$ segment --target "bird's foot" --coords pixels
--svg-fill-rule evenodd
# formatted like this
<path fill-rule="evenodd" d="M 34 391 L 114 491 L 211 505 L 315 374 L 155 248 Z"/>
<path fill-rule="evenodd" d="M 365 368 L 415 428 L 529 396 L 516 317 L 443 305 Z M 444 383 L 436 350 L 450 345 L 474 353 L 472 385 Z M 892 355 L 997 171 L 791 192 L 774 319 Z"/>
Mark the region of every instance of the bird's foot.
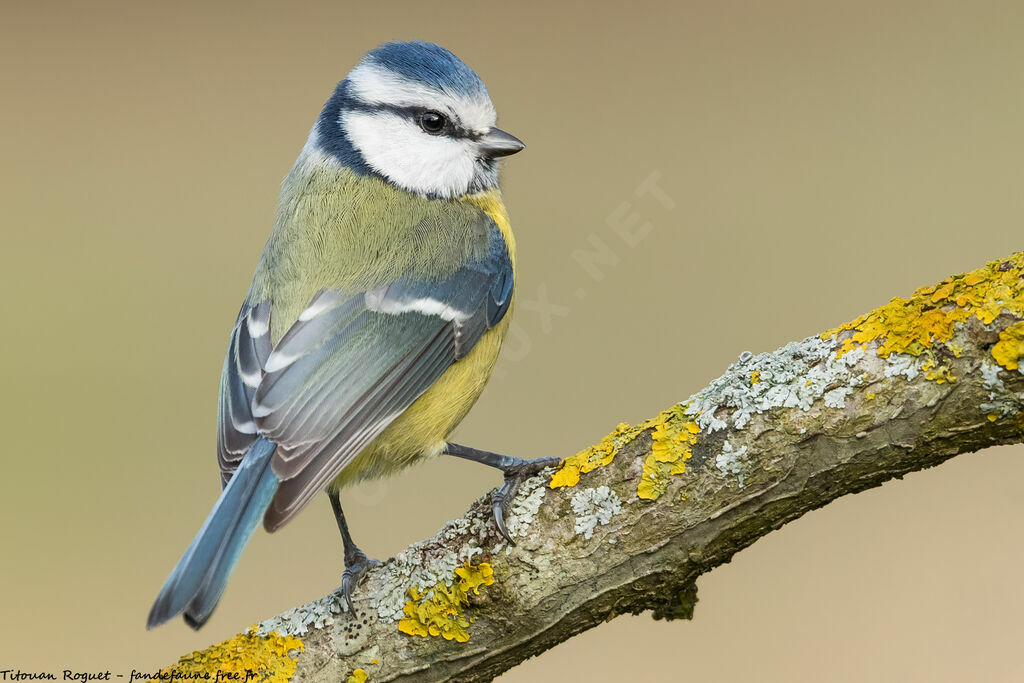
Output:
<path fill-rule="evenodd" d="M 509 458 L 510 462 L 499 467 L 504 472 L 504 483 L 492 496 L 492 512 L 499 532 L 510 545 L 516 545 L 506 527 L 504 519 L 519 487 L 525 480 L 535 475 L 547 467 L 558 465 L 562 460 L 557 457 L 547 457 L 530 460 L 519 458 Z"/>
<path fill-rule="evenodd" d="M 365 576 L 369 570 L 382 564 L 379 560 L 369 558 L 356 547 L 352 553 L 347 552 L 345 560 L 346 567 L 343 573 L 341 585 L 338 589 L 341 593 L 350 614 L 354 615 L 355 611 L 352 601 L 352 592 L 355 587 Z"/>

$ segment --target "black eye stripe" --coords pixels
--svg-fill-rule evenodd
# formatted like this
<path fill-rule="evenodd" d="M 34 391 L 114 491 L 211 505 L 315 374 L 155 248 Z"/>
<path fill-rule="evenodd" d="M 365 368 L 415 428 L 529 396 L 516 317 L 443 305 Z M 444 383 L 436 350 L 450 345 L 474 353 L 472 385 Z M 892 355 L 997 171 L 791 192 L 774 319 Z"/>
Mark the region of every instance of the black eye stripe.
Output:
<path fill-rule="evenodd" d="M 440 114 L 446 118 L 448 124 L 441 134 L 445 137 L 464 139 L 476 139 L 481 136 L 477 133 L 464 129 L 454 116 L 437 110 L 419 106 L 400 106 L 385 104 L 371 104 L 355 101 L 350 101 L 345 108 L 349 110 L 369 113 L 386 112 L 398 115 L 411 120 L 418 126 L 423 115 L 429 112 L 434 112 Z"/>

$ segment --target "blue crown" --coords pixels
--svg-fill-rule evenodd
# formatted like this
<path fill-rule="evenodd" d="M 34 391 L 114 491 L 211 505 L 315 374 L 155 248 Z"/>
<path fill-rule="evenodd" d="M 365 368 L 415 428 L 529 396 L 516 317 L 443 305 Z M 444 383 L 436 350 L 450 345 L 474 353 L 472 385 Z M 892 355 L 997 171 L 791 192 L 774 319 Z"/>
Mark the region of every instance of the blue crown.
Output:
<path fill-rule="evenodd" d="M 421 82 L 440 90 L 460 95 L 469 96 L 482 93 L 487 96 L 487 89 L 477 74 L 454 54 L 439 45 L 423 41 L 386 43 L 366 54 L 362 63 L 372 63 L 390 70 L 410 81 Z"/>

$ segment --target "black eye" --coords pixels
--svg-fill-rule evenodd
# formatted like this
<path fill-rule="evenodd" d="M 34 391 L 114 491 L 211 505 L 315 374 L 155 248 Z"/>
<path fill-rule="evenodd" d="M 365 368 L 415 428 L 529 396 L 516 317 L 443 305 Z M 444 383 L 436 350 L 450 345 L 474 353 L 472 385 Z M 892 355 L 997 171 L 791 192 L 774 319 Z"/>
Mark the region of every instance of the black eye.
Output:
<path fill-rule="evenodd" d="M 419 123 L 422 129 L 429 134 L 434 135 L 440 134 L 446 127 L 448 120 L 443 114 L 435 111 L 427 111 L 419 116 Z"/>

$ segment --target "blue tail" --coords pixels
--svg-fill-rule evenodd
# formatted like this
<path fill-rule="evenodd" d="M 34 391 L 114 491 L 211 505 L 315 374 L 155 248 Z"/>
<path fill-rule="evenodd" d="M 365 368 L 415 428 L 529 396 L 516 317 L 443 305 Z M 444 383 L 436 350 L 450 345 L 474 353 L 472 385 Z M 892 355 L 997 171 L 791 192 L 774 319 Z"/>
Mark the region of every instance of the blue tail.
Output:
<path fill-rule="evenodd" d="M 219 601 L 229 577 L 274 495 L 279 483 L 270 466 L 276 445 L 261 437 L 252 445 L 199 531 L 165 582 L 149 613 L 147 628 L 152 628 L 184 612 L 184 621 L 197 630 L 207 621 Z"/>

